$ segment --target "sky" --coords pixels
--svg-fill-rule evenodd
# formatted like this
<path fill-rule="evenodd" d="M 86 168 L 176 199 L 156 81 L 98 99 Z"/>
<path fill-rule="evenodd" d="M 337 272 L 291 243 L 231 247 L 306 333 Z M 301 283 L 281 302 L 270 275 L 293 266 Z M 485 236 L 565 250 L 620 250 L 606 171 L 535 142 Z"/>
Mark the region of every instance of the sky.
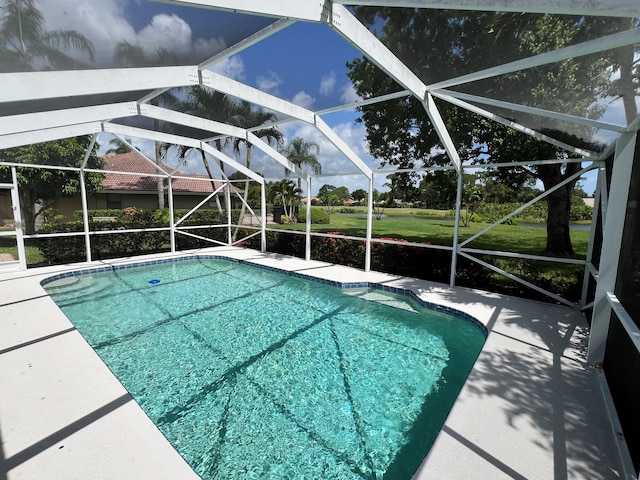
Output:
<path fill-rule="evenodd" d="M 147 51 L 165 47 L 191 64 L 202 61 L 232 45 L 239 40 L 271 23 L 274 19 L 178 6 L 166 3 L 137 0 L 43 0 L 38 4 L 47 22 L 47 29 L 74 29 L 88 37 L 97 49 L 91 68 L 113 66 L 115 48 L 121 41 L 139 45 Z M 346 63 L 362 55 L 328 26 L 298 22 L 211 68 L 217 72 L 314 111 L 328 108 L 359 100 L 348 77 Z M 298 136 L 321 147 L 319 157 L 325 174 L 338 174 L 356 171 L 355 167 L 323 136 L 312 126 L 298 121 L 280 126 L 287 142 Z M 357 111 L 348 110 L 322 116 L 329 125 L 365 163 L 376 169 L 380 163 L 369 155 L 363 125 L 355 122 Z M 283 167 L 254 149 L 252 160 L 253 168 L 268 178 L 283 177 Z M 314 194 L 323 183 L 346 186 L 351 190 L 368 187 L 364 177 L 339 175 L 320 178 L 314 182 Z M 136 147 L 153 159 L 153 142 L 133 138 Z M 582 183 L 584 190 L 590 194 L 595 190 L 595 173 Z M 192 160 L 181 168 L 186 171 L 203 172 L 199 162 Z M 378 175 L 374 187 L 384 191 L 386 178 Z M 106 150 L 110 135 L 101 134 L 102 152 Z"/>

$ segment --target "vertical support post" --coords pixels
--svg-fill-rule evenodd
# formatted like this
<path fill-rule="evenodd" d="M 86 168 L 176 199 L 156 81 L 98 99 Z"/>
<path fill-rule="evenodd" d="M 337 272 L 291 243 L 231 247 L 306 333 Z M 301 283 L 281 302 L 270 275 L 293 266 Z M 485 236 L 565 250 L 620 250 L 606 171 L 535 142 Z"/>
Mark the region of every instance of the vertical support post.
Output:
<path fill-rule="evenodd" d="M 19 270 L 27 270 L 26 257 L 26 252 L 24 244 L 20 203 L 19 199 L 17 170 L 16 167 L 11 167 L 12 179 L 13 186 L 11 190 L 13 213 L 15 225 L 15 230 L 19 261 Z"/>
<path fill-rule="evenodd" d="M 92 262 L 91 248 L 90 231 L 89 227 L 88 208 L 86 185 L 85 179 L 84 170 L 81 169 L 80 174 L 81 198 L 82 207 L 83 211 L 83 224 L 85 241 L 86 257 L 87 262 Z"/>
<path fill-rule="evenodd" d="M 95 146 L 97 141 L 97 134 L 93 134 L 90 144 L 85 153 L 80 169 L 81 202 L 83 210 L 83 224 L 85 240 L 85 246 L 87 263 L 92 261 L 91 246 L 88 212 L 88 206 L 85 175 L 84 171 Z"/>
<path fill-rule="evenodd" d="M 461 213 L 462 199 L 463 177 L 464 171 L 461 167 L 457 169 L 458 175 L 456 201 L 456 211 L 454 223 L 454 228 L 452 246 L 452 255 L 450 273 L 450 285 L 451 287 L 455 286 L 455 280 L 456 276 L 459 232 L 460 219 Z"/>
<path fill-rule="evenodd" d="M 267 221 L 266 217 L 267 213 L 266 194 L 266 182 L 263 180 L 261 184 L 261 214 L 262 218 L 261 235 L 261 251 L 262 253 L 266 252 L 267 248 L 266 233 L 266 227 Z"/>
<path fill-rule="evenodd" d="M 305 247 L 305 260 L 309 261 L 311 258 L 311 219 L 312 215 L 311 210 L 311 192 L 312 188 L 311 183 L 311 177 L 309 174 L 308 178 L 307 183 L 306 214 L 306 224 Z"/>
<path fill-rule="evenodd" d="M 172 187 L 172 177 L 168 175 L 168 194 L 169 212 L 170 234 L 170 240 L 171 252 L 175 253 L 176 249 L 175 232 L 174 204 L 174 201 Z"/>
<path fill-rule="evenodd" d="M 369 184 L 368 188 L 369 192 L 367 202 L 367 225 L 366 229 L 365 250 L 365 266 L 364 268 L 365 272 L 369 272 L 371 268 L 371 250 L 372 230 L 373 208 L 373 196 L 374 176 L 373 173 L 369 179 Z"/>
<path fill-rule="evenodd" d="M 607 298 L 607 294 L 614 291 L 617 276 L 628 198 L 629 188 L 634 159 L 636 155 L 636 147 L 638 132 L 628 132 L 622 134 L 617 141 L 612 176 L 611 185 L 616 185 L 609 194 L 608 205 L 604 222 L 603 243 L 607 247 L 602 249 L 598 279 L 594 301 L 594 307 L 588 347 L 587 360 L 588 365 L 597 365 L 603 362 L 604 358 L 611 315 L 611 306 Z"/>
<path fill-rule="evenodd" d="M 590 267 L 592 263 L 594 245 L 597 226 L 598 213 L 600 210 L 600 201 L 602 193 L 601 185 L 605 180 L 605 176 L 604 167 L 600 167 L 598 171 L 596 183 L 597 184 L 594 201 L 594 208 L 592 214 L 592 218 L 588 248 L 586 259 L 585 269 L 583 277 L 583 283 L 580 303 L 583 307 L 587 301 L 588 287 L 590 282 L 591 274 Z"/>
<path fill-rule="evenodd" d="M 231 226 L 232 218 L 231 195 L 231 189 L 232 187 L 228 179 L 226 179 L 225 194 L 225 201 L 227 208 L 226 214 L 227 216 L 227 233 L 228 245 L 231 246 L 232 244 L 232 230 Z"/>

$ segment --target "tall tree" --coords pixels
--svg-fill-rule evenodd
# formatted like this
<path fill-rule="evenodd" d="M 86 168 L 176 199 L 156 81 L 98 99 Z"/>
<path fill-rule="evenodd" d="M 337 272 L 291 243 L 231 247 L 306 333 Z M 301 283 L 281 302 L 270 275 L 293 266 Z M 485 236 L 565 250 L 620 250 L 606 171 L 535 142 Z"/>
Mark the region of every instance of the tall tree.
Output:
<path fill-rule="evenodd" d="M 289 216 L 291 219 L 293 216 L 293 207 L 299 202 L 301 191 L 301 189 L 297 187 L 293 181 L 288 179 L 284 179 L 278 182 L 273 182 L 268 185 L 268 197 L 271 202 L 275 204 L 282 204 L 284 211 L 284 215 Z"/>
<path fill-rule="evenodd" d="M 362 189 L 355 189 L 351 194 L 351 198 L 354 200 L 358 201 L 359 203 L 363 203 L 367 198 L 368 197 L 368 193 L 366 190 Z"/>
<path fill-rule="evenodd" d="M 77 195 L 80 190 L 80 173 L 71 171 L 42 169 L 23 167 L 18 167 L 18 189 L 22 216 L 27 234 L 34 234 L 36 230 L 35 226 L 37 218 L 59 198 Z M 2 150 L 0 150 L 0 160 L 10 162 L 17 162 L 27 164 L 38 164 L 68 167 L 80 167 L 91 141 L 90 137 L 79 137 Z M 99 190 L 102 186 L 103 174 L 97 173 L 84 173 L 88 192 Z M 102 167 L 102 160 L 97 157 L 94 146 L 87 163 L 87 168 L 98 169 Z M 0 167 L 0 178 L 6 180 L 11 177 L 8 167 Z"/>
<path fill-rule="evenodd" d="M 317 157 L 321 151 L 319 145 L 313 142 L 306 142 L 302 137 L 295 137 L 284 149 L 283 154 L 294 164 L 300 168 L 304 165 L 311 167 L 315 175 L 321 174 L 322 168 Z M 297 178 L 297 183 L 298 189 L 301 189 L 301 178 Z M 289 175 L 289 170 L 285 169 L 285 175 Z"/>
<path fill-rule="evenodd" d="M 113 137 L 108 144 L 111 147 L 104 153 L 107 155 L 117 155 L 129 153 L 131 150 L 127 144 L 128 143 L 131 144 L 131 139 L 127 138 L 125 139 L 126 143 L 121 140 L 117 137 Z"/>
<path fill-rule="evenodd" d="M 249 102 L 242 101 L 235 113 L 233 120 L 236 126 L 247 129 L 263 125 L 268 122 L 272 121 L 276 118 L 273 113 L 253 109 Z M 260 128 L 252 132 L 259 138 L 266 139 L 268 144 L 275 143 L 277 148 L 281 148 L 283 136 L 276 126 Z M 233 150 L 237 155 L 241 155 L 241 145 L 245 147 L 245 164 L 247 168 L 251 169 L 252 145 L 246 138 L 235 138 L 233 142 Z M 241 207 L 240 216 L 240 221 L 242 221 L 246 208 L 246 204 L 249 192 L 249 180 L 245 181 L 244 196 L 244 201 Z M 236 229 L 233 238 L 237 238 L 238 229 Z"/>
<path fill-rule="evenodd" d="M 187 99 L 181 103 L 180 108 L 183 112 L 211 120 L 222 122 L 229 122 L 234 123 L 236 116 L 237 104 L 225 94 L 208 89 L 201 86 L 194 86 L 189 89 Z M 214 180 L 214 178 L 208 158 L 202 150 L 181 145 L 175 145 L 163 144 L 160 149 L 163 161 L 166 161 L 166 157 L 170 149 L 173 148 L 179 161 L 184 161 L 187 155 L 191 153 L 197 155 L 200 159 L 210 180 Z M 230 142 L 230 139 L 219 137 L 215 141 L 216 147 L 219 151 Z M 221 216 L 223 215 L 223 210 L 219 195 L 216 195 L 215 200 Z M 219 167 L 223 175 L 225 170 L 223 162 L 219 162 Z"/>
<path fill-rule="evenodd" d="M 115 62 L 119 65 L 127 67 L 136 67 L 167 66 L 179 64 L 179 57 L 173 52 L 165 48 L 160 48 L 153 51 L 147 51 L 140 45 L 127 42 L 120 42 L 116 47 L 114 57 Z M 157 106 L 166 106 L 177 105 L 179 101 L 172 91 L 167 91 L 161 95 L 152 99 L 150 103 Z M 165 178 L 159 175 L 156 180 L 158 209 L 163 209 L 165 206 L 165 188 L 164 184 Z M 157 173 L 161 175 L 165 173 L 163 167 L 163 151 L 162 142 L 155 142 L 155 159 Z M 153 123 L 155 131 L 162 131 L 166 126 L 165 122 L 153 119 Z"/>
<path fill-rule="evenodd" d="M 318 198 L 321 200 L 326 211 L 330 214 L 332 213 L 336 205 L 340 205 L 350 197 L 348 188 L 344 186 L 337 187 L 329 184 L 323 184 L 318 191 Z"/>
<path fill-rule="evenodd" d="M 427 84 L 596 38 L 620 27 L 617 20 L 597 18 L 525 14 L 504 14 L 424 9 L 360 7 L 355 10 L 367 25 L 382 27 L 381 39 Z M 594 101 L 594 93 L 608 86 L 612 59 L 605 55 L 595 58 L 591 56 L 567 60 L 550 65 L 490 78 L 457 88 L 466 92 L 590 118 L 598 118 L 603 111 Z M 404 168 L 441 164 L 446 161 L 440 140 L 419 99 L 411 97 L 360 108 L 361 120 L 365 124 L 371 152 L 383 161 Z M 540 141 L 523 136 L 496 123 L 484 120 L 469 112 L 444 102 L 437 102 L 456 148 L 464 161 L 520 161 L 572 157 L 567 152 Z M 569 236 L 569 201 L 574 182 L 548 196 L 549 211 L 546 252 L 553 255 L 571 255 L 573 250 Z M 358 93 L 365 98 L 399 90 L 399 86 L 366 59 L 356 59 L 349 64 L 351 78 Z M 579 162 L 513 170 L 523 185 L 527 176 L 535 176 L 549 189 L 568 178 L 580 169 Z M 566 126 L 542 119 L 528 119 L 546 127 L 545 134 L 579 147 L 593 148 L 590 130 L 577 128 L 567 131 Z M 509 119 L 512 112 L 498 111 Z"/>
<path fill-rule="evenodd" d="M 91 41 L 75 30 L 45 30 L 45 18 L 37 7 L 38 0 L 4 0 L 2 8 L 3 13 L 0 19 L 0 72 L 26 71 L 48 69 L 73 69 L 80 63 L 69 55 L 70 50 L 86 54 L 92 61 L 95 50 Z"/>
<path fill-rule="evenodd" d="M 234 124 L 238 123 L 238 104 L 225 94 L 218 92 L 199 86 L 194 86 L 189 89 L 187 99 L 181 103 L 180 109 L 184 112 L 206 119 L 221 122 L 225 122 Z M 199 156 L 210 179 L 214 178 L 207 158 L 202 151 L 198 150 Z M 221 150 L 230 143 L 230 139 L 219 136 L 215 141 L 216 149 Z M 193 150 L 187 147 L 176 145 L 177 152 L 179 160 L 183 160 L 186 153 Z M 224 173 L 224 163 L 220 161 L 219 166 L 220 170 Z M 168 146 L 164 146 L 166 152 Z"/>

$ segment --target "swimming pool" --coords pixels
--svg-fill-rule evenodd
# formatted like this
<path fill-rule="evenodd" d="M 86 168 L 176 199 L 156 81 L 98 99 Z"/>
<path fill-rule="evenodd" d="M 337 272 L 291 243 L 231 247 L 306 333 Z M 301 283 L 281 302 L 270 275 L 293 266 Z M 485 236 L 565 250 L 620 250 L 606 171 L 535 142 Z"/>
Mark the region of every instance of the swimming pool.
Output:
<path fill-rule="evenodd" d="M 414 299 L 367 287 L 345 289 L 228 260 L 201 258 L 78 275 L 66 275 L 43 282 L 47 291 L 173 445 L 202 478 L 410 478 L 434 440 L 484 342 L 484 332 L 471 320 L 424 308 Z"/>

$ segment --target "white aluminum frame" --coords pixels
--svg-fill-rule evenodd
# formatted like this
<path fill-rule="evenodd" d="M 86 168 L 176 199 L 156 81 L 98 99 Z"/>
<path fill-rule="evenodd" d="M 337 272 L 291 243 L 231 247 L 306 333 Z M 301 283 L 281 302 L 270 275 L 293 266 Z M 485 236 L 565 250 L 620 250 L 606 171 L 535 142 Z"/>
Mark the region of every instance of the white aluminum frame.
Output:
<path fill-rule="evenodd" d="M 635 150 L 638 132 L 622 134 L 617 143 L 612 175 L 611 184 L 615 186 L 609 194 L 603 234 L 603 245 L 608 246 L 602 249 L 598 272 L 598 280 L 595 294 L 587 360 L 590 365 L 599 365 L 603 363 L 612 310 L 612 306 L 609 300 L 609 294 L 613 296 L 617 277 L 629 189 L 634 158 L 637 154 Z"/>
<path fill-rule="evenodd" d="M 358 237 L 312 233 L 310 222 L 311 186 L 316 177 L 307 174 L 251 132 L 256 129 L 243 129 L 149 105 L 149 101 L 168 89 L 180 86 L 201 85 L 250 102 L 286 116 L 273 125 L 299 120 L 314 126 L 368 179 L 368 191 L 365 270 L 370 270 L 372 243 L 393 243 L 452 252 L 450 284 L 454 286 L 458 254 L 504 275 L 509 274 L 472 256 L 478 254 L 512 257 L 513 253 L 467 248 L 467 244 L 494 226 L 463 242 L 459 241 L 463 170 L 483 167 L 463 165 L 433 99 L 438 98 L 581 156 L 579 162 L 592 163 L 580 172 L 600 166 L 599 161 L 615 153 L 612 187 L 609 195 L 602 174 L 598 182 L 596 216 L 599 210 L 603 220 L 603 250 L 599 270 L 592 264 L 594 232 L 591 236 L 586 262 L 564 259 L 562 263 L 585 264 L 585 280 L 593 278 L 597 281 L 588 356 L 590 365 L 598 365 L 603 361 L 611 313 L 615 311 L 635 346 L 639 347 L 639 333 L 614 295 L 626 205 L 640 115 L 630 125 L 622 126 L 448 90 L 452 87 L 529 68 L 547 65 L 568 59 L 640 43 L 640 28 L 634 29 L 428 85 L 419 78 L 350 13 L 344 5 L 380 5 L 397 7 L 551 13 L 627 17 L 640 17 L 640 3 L 636 0 L 613 0 L 598 5 L 590 0 L 563 2 L 556 0 L 328 0 L 324 1 L 244 0 L 165 0 L 170 3 L 268 16 L 277 19 L 274 23 L 199 65 L 172 67 L 10 73 L 0 74 L 0 103 L 126 92 L 144 92 L 134 101 L 0 117 L 0 149 L 88 134 L 108 132 L 177 144 L 199 149 L 241 172 L 261 186 L 261 227 L 251 237 L 261 234 L 261 250 L 266 248 L 266 211 L 265 179 L 213 147 L 205 139 L 195 139 L 116 124 L 111 119 L 139 115 L 247 140 L 306 182 L 308 216 L 304 232 L 291 232 L 306 236 L 305 258 L 311 259 L 310 245 L 312 237 L 328 237 L 364 240 Z M 451 166 L 416 169 L 422 171 L 454 169 L 458 172 L 454 238 L 450 247 L 372 239 L 373 177 L 394 172 L 374 171 L 320 118 L 322 114 L 413 94 L 422 103 L 451 161 Z M 207 70 L 211 66 L 292 25 L 296 20 L 325 24 L 351 43 L 406 90 L 372 99 L 314 112 Z M 620 137 L 601 153 L 574 147 L 499 116 L 474 104 L 493 106 L 615 132 Z M 90 232 L 88 223 L 85 173 L 98 170 L 86 168 L 87 153 L 81 168 L 57 167 L 62 170 L 79 171 L 85 228 L 83 232 L 34 236 L 45 237 L 84 235 L 87 260 L 91 260 L 91 235 L 148 231 L 169 231 L 174 252 L 176 234 L 204 238 L 184 230 L 173 218 L 173 172 L 150 175 L 168 178 L 170 225 L 164 228 Z M 24 165 L 3 162 L 13 170 L 11 189 L 14 206 L 19 204 L 16 168 Z M 22 230 L 16 231 L 22 268 L 26 268 Z M 223 175 L 225 195 L 230 206 L 231 190 L 229 179 Z M 232 244 L 230 208 L 226 225 L 214 226 L 228 229 L 228 244 Z M 558 259 L 532 255 L 517 255 L 522 258 L 553 261 Z M 551 293 L 520 279 L 509 277 L 547 295 Z M 587 297 L 586 285 L 581 296 L 583 307 Z M 34 168 L 57 168 L 45 165 L 28 165 Z M 17 225 L 22 223 L 18 210 Z"/>

